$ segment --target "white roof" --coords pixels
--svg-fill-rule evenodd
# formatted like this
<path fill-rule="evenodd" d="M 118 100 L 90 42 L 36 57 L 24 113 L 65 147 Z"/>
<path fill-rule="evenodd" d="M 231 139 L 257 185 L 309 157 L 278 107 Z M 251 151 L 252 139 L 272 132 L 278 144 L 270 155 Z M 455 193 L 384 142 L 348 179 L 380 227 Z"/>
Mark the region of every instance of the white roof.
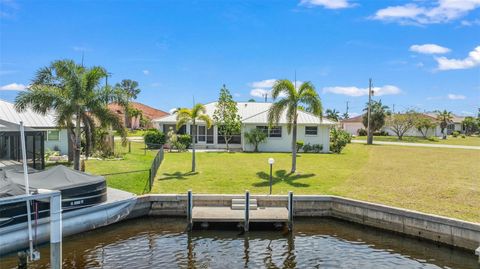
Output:
<path fill-rule="evenodd" d="M 241 119 L 242 123 L 259 124 L 268 124 L 268 112 L 272 104 L 272 103 L 243 102 L 238 102 L 237 105 L 239 115 Z M 335 124 L 333 122 L 325 118 L 324 117 L 321 121 L 319 117 L 307 112 L 302 111 L 298 110 L 298 124 L 313 124 L 318 125 L 322 124 L 329 125 Z M 161 118 L 153 120 L 156 122 L 161 123 L 172 123 L 176 122 L 176 114 L 172 114 Z M 206 110 L 206 114 L 212 118 L 216 107 L 217 102 L 212 102 L 205 105 Z M 280 119 L 279 124 L 286 124 L 287 122 L 286 112 L 284 112 Z"/>
<path fill-rule="evenodd" d="M 25 110 L 25 111 L 20 113 L 16 111 L 13 104 L 9 102 L 0 99 L 0 120 L 13 123 L 18 124 L 23 121 L 25 127 L 42 128 L 53 128 L 57 127 L 56 120 L 55 122 L 55 117 L 52 113 L 48 113 L 44 115 L 37 113 L 30 109 Z"/>

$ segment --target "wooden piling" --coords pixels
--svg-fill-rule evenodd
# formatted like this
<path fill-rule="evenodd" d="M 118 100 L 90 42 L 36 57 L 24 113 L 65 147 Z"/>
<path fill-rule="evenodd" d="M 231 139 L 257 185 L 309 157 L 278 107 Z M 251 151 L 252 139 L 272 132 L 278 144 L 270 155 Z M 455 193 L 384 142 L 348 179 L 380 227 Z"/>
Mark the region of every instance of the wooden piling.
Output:
<path fill-rule="evenodd" d="M 288 228 L 291 232 L 293 228 L 293 192 L 289 191 L 288 196 Z"/>
<path fill-rule="evenodd" d="M 192 230 L 193 226 L 193 220 L 192 216 L 193 206 L 193 200 L 192 191 L 190 190 L 188 190 L 187 197 L 187 212 L 188 230 Z"/>
<path fill-rule="evenodd" d="M 249 227 L 250 213 L 250 194 L 248 190 L 247 190 L 245 194 L 245 216 L 244 227 L 244 231 L 247 232 L 249 231 Z"/>

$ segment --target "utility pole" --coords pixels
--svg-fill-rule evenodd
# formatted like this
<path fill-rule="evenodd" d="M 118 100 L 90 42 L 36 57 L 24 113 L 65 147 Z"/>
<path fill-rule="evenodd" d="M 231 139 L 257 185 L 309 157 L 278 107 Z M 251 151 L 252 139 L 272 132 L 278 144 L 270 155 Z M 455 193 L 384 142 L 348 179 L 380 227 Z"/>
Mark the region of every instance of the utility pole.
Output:
<path fill-rule="evenodd" d="M 369 82 L 369 98 L 368 102 L 367 121 L 367 143 L 368 145 L 372 145 L 373 143 L 373 134 L 371 130 L 371 97 L 373 92 L 372 91 L 372 80 L 370 77 Z"/>
<path fill-rule="evenodd" d="M 265 104 L 267 101 L 268 93 L 266 93 L 264 94 Z"/>
<path fill-rule="evenodd" d="M 395 104 L 393 104 L 392 107 L 392 111 L 393 113 L 391 114 L 395 114 Z"/>
<path fill-rule="evenodd" d="M 345 115 L 348 116 L 349 106 L 349 101 L 346 101 L 346 111 Z"/>

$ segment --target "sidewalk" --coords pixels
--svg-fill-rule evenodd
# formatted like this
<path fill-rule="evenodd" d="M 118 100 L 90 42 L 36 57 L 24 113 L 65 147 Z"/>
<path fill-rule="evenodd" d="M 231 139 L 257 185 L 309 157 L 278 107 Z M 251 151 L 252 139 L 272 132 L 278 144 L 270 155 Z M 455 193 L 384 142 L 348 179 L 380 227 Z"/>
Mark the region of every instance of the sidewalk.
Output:
<path fill-rule="evenodd" d="M 463 149 L 465 149 L 480 150 L 480 146 L 473 146 L 457 145 L 437 144 L 416 143 L 402 142 L 396 142 L 376 141 L 374 140 L 373 144 L 382 145 L 391 145 L 402 146 L 421 147 L 425 147 L 442 148 Z M 359 143 L 366 144 L 366 140 L 353 140 L 350 142 L 355 143 Z"/>

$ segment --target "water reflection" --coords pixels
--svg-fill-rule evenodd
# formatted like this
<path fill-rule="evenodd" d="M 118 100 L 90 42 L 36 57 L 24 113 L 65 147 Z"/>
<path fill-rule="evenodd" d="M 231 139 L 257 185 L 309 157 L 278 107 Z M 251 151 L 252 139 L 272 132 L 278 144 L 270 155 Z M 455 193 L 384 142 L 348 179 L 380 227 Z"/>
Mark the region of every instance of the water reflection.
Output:
<path fill-rule="evenodd" d="M 355 268 L 480 268 L 473 254 L 433 244 L 335 220 L 315 219 L 296 220 L 296 224 L 292 233 L 255 231 L 243 234 L 238 231 L 194 231 L 186 234 L 184 220 L 172 219 L 146 218 L 134 220 L 66 238 L 63 245 L 64 268 L 229 268 Z M 49 268 L 48 261 L 49 254 L 48 244 L 41 248 L 42 260 L 33 264 L 31 268 Z M 16 268 L 15 255 L 0 258 L 0 268 Z"/>

